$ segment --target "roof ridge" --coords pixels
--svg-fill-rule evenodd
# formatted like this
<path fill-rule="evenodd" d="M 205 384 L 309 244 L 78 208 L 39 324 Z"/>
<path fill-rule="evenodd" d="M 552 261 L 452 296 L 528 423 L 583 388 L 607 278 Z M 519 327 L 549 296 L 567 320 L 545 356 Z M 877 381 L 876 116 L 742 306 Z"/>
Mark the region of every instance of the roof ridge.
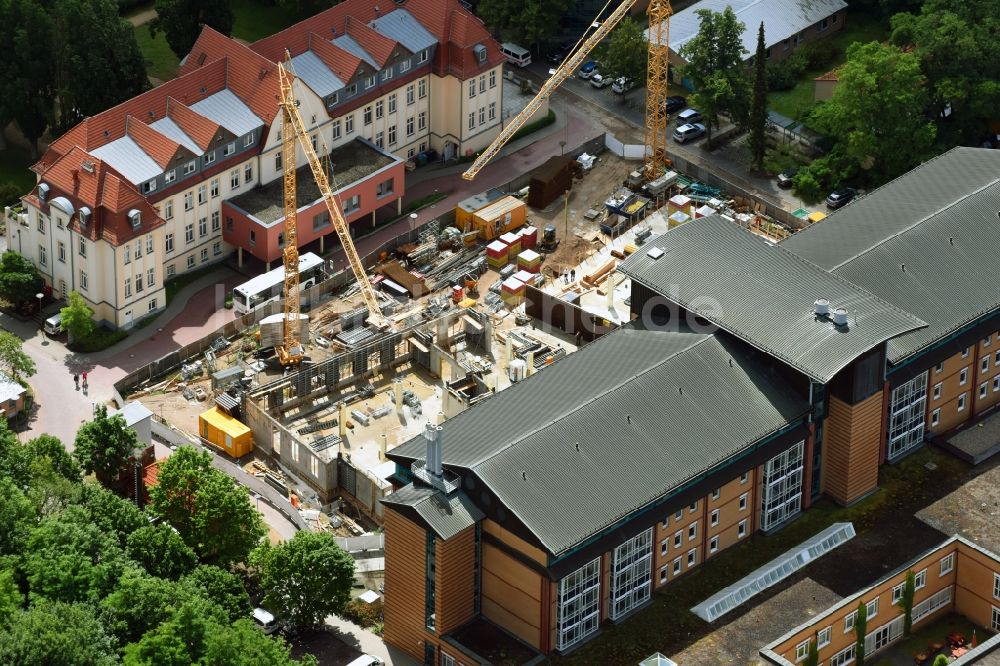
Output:
<path fill-rule="evenodd" d="M 667 362 L 709 340 L 713 339 L 713 335 L 696 333 L 692 331 L 683 334 L 694 336 L 704 336 L 689 345 L 668 355 L 639 372 L 600 392 L 593 395 L 586 400 L 578 404 L 572 411 L 563 413 L 553 418 L 542 425 L 523 433 L 515 439 L 500 448 L 493 451 L 487 458 L 478 461 L 472 466 L 475 467 L 516 445 L 529 436 L 537 433 L 550 427 L 565 418 L 570 414 L 577 411 L 633 381 L 657 369 Z M 624 329 L 628 330 L 638 330 L 636 329 Z"/>

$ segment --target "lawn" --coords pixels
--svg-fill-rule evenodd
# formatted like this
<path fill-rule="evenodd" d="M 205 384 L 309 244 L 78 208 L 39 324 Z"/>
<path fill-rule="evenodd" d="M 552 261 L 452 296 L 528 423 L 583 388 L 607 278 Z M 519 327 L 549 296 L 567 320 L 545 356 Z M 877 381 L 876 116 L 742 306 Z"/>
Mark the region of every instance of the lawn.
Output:
<path fill-rule="evenodd" d="M 837 47 L 838 56 L 833 63 L 819 70 L 807 70 L 800 78 L 796 86 L 788 91 L 776 91 L 768 94 L 769 108 L 793 119 L 802 119 L 814 104 L 814 79 L 844 63 L 846 59 L 847 46 L 855 42 L 885 41 L 888 37 L 888 29 L 886 25 L 860 12 L 850 12 L 847 17 L 844 29 L 827 40 Z"/>
<path fill-rule="evenodd" d="M 17 148 L 0 149 L 0 183 L 9 182 L 17 186 L 21 193 L 27 193 L 34 185 L 36 180 L 33 173 L 28 169 L 34 161 L 27 151 Z M 13 202 L 0 202 L 0 205 L 12 203 Z"/>
<path fill-rule="evenodd" d="M 235 16 L 235 21 L 232 31 L 232 37 L 249 42 L 253 42 L 279 31 L 309 16 L 309 12 L 299 12 L 259 0 L 231 0 L 231 6 Z"/>
<path fill-rule="evenodd" d="M 565 657 L 553 657 L 552 664 L 586 666 L 616 663 L 635 663 L 657 651 L 669 656 L 712 631 L 711 626 L 689 611 L 691 607 L 836 522 L 852 521 L 859 536 L 858 543 L 842 545 L 843 550 L 860 547 L 861 536 L 873 530 L 885 532 L 884 539 L 891 539 L 892 526 L 900 512 L 909 516 L 958 484 L 968 466 L 935 448 L 928 446 L 895 465 L 883 467 L 880 474 L 880 490 L 858 504 L 845 508 L 824 499 L 818 502 L 787 526 L 772 535 L 755 535 L 738 546 L 731 547 L 655 594 L 651 605 L 619 625 L 605 624 L 601 633 L 583 648 Z M 810 576 L 816 579 L 817 570 L 835 564 L 835 559 L 820 560 L 795 576 Z M 932 460 L 937 466 L 935 471 L 928 470 L 925 465 Z M 778 592 L 783 583 L 763 594 Z M 747 602 L 754 605 L 761 602 L 759 598 Z M 793 576 L 785 585 L 799 579 Z"/>
<path fill-rule="evenodd" d="M 148 76 L 162 82 L 174 78 L 177 74 L 179 60 L 170 48 L 163 33 L 159 32 L 155 38 L 151 37 L 147 25 L 142 25 L 134 28 L 136 39 L 145 61 Z"/>

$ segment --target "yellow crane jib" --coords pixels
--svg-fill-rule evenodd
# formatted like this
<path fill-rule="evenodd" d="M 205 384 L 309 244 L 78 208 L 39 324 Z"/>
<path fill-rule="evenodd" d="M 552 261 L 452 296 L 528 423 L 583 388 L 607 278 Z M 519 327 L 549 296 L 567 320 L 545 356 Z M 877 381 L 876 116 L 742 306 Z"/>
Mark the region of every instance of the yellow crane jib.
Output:
<path fill-rule="evenodd" d="M 298 364 L 304 357 L 304 351 L 300 338 L 300 298 L 297 239 L 295 145 L 295 135 L 286 130 L 293 124 L 290 117 L 295 108 L 290 79 L 284 69 L 279 66 L 279 83 L 282 96 L 282 126 L 285 131 L 282 140 L 283 188 L 284 230 L 285 243 L 283 254 L 284 280 L 283 288 L 284 310 L 282 343 L 277 347 L 277 355 L 280 363 L 285 366 Z"/>
<path fill-rule="evenodd" d="M 368 323 L 378 328 L 386 328 L 388 324 L 382 313 L 377 297 L 354 245 L 347 222 L 344 218 L 341 207 L 330 186 L 327 176 L 315 151 L 298 108 L 292 88 L 292 79 L 287 69 L 289 56 L 286 52 L 286 61 L 278 64 L 284 127 L 291 130 L 285 132 L 284 141 L 294 132 L 291 156 L 283 152 L 283 163 L 286 190 L 291 181 L 293 196 L 296 164 L 294 152 L 294 141 L 300 145 L 307 159 L 310 169 L 324 201 L 335 229 L 369 312 Z M 290 239 L 295 236 L 286 229 L 286 262 L 289 247 L 296 251 Z M 294 220 L 294 215 L 289 219 L 287 209 L 289 196 L 286 191 L 286 228 L 288 219 Z M 298 299 L 297 291 L 294 300 L 297 307 Z M 286 292 L 286 304 L 289 297 Z"/>
<path fill-rule="evenodd" d="M 570 77 L 583 62 L 592 49 L 598 45 L 627 14 L 637 0 L 626 0 L 611 13 L 555 71 L 543 84 L 535 96 L 518 115 L 513 118 L 494 140 L 462 175 L 465 180 L 472 180 L 489 161 L 494 158 L 510 139 L 525 123 L 560 84 Z"/>

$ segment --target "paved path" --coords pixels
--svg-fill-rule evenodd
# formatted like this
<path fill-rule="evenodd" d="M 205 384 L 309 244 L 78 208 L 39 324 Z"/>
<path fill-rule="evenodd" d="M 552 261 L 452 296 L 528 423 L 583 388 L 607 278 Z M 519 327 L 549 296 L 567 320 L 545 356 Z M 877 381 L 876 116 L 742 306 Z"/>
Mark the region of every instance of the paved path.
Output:
<path fill-rule="evenodd" d="M 364 653 L 379 657 L 384 660 L 387 666 L 417 666 L 420 662 L 394 647 L 386 645 L 382 639 L 369 631 L 345 619 L 335 616 L 329 616 L 326 620 L 327 626 L 331 627 L 341 640 L 345 643 Z"/>
<path fill-rule="evenodd" d="M 124 17 L 131 25 L 136 26 L 144 25 L 152 21 L 157 16 L 157 12 L 153 6 L 148 6 L 134 13 Z"/>

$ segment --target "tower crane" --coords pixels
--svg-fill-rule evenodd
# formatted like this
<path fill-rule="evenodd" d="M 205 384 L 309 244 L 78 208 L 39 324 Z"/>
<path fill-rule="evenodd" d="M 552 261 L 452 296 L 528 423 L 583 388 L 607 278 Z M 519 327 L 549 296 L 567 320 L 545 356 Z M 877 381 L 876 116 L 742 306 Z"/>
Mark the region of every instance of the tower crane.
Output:
<path fill-rule="evenodd" d="M 650 0 L 647 10 L 649 21 L 649 41 L 647 57 L 647 91 L 645 125 L 646 162 L 644 170 L 647 181 L 660 177 L 670 163 L 667 154 L 667 120 L 665 107 L 668 90 L 669 16 L 673 13 L 669 0 Z M 462 175 L 465 180 L 472 180 L 485 165 L 496 156 L 511 138 L 543 104 L 559 85 L 572 76 L 588 55 L 620 22 L 635 4 L 637 0 L 625 0 L 599 25 L 596 21 L 594 31 L 580 42 L 572 52 L 542 85 L 535 96 L 518 115 L 513 118 L 494 140 Z"/>
<path fill-rule="evenodd" d="M 286 61 L 278 63 L 283 128 L 282 145 L 285 244 L 283 257 L 285 277 L 284 282 L 284 308 L 283 339 L 277 350 L 279 360 L 284 366 L 300 363 L 304 356 L 304 351 L 300 338 L 300 299 L 298 263 L 296 202 L 296 144 L 301 146 L 328 211 L 369 312 L 369 323 L 380 329 L 388 325 L 382 314 L 377 297 L 358 255 L 339 204 L 331 190 L 327 176 L 312 145 L 294 95 L 288 62 L 290 58 L 286 51 Z"/>

